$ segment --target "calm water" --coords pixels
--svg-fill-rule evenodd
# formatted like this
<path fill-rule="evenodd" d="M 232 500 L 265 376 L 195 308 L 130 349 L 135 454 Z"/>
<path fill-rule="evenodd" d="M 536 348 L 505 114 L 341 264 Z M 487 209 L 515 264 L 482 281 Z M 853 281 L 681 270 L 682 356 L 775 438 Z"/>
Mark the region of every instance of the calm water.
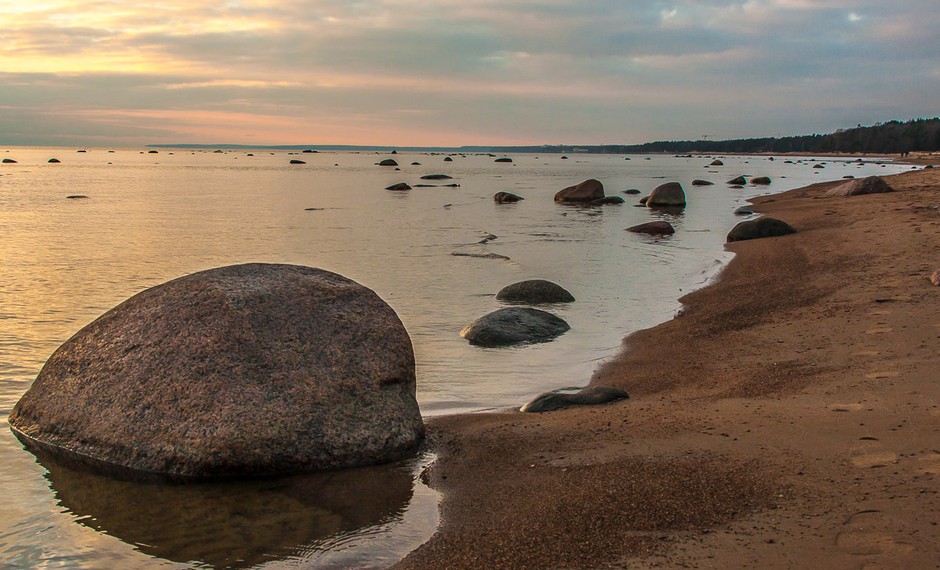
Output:
<path fill-rule="evenodd" d="M 418 399 L 425 415 L 518 406 L 545 389 L 586 384 L 598 362 L 614 354 L 625 335 L 672 317 L 681 295 L 706 283 L 730 257 L 723 249 L 725 234 L 739 219 L 730 214 L 749 197 L 849 175 L 890 174 L 911 167 L 827 161 L 825 169 L 761 157 L 723 157 L 726 166 L 711 168 L 706 158 L 579 155 L 516 155 L 512 164 L 493 163 L 493 157 L 398 154 L 401 171 L 374 165 L 387 156 L 367 153 L 272 154 L 268 151 L 194 152 L 87 149 L 11 148 L 0 152 L 18 163 L 0 165 L 0 481 L 0 565 L 31 567 L 275 567 L 388 565 L 425 540 L 437 522 L 436 497 L 417 477 L 429 458 L 391 467 L 248 483 L 171 486 L 118 482 L 36 459 L 22 449 L 7 427 L 6 418 L 52 351 L 88 322 L 136 292 L 181 275 L 216 266 L 255 261 L 295 263 L 333 270 L 372 288 L 398 312 L 411 335 L 417 356 Z M 571 290 L 578 302 L 550 309 L 570 322 L 572 330 L 551 343 L 508 349 L 479 349 L 457 336 L 463 325 L 501 306 L 493 297 L 503 285 L 530 278 L 547 278 Z M 555 205 L 555 191 L 588 178 L 601 179 L 609 195 L 634 187 L 646 194 L 662 181 L 680 181 L 690 202 L 684 213 L 672 216 L 633 206 L 639 196 L 625 196 L 627 204 L 592 209 Z M 450 174 L 459 188 L 435 187 L 392 193 L 383 187 L 434 173 Z M 678 230 L 674 237 L 654 239 L 625 232 L 624 228 L 655 218 L 667 218 Z M 740 174 L 772 176 L 773 186 L 731 190 L 724 182 Z M 515 205 L 494 205 L 493 193 L 511 191 L 526 199 Z M 452 253 L 497 253 L 511 260 L 462 257 Z M 693 178 L 712 180 L 715 186 L 691 187 Z M 291 158 L 304 159 L 306 165 L 288 165 Z M 498 239 L 478 244 L 489 233 Z"/>

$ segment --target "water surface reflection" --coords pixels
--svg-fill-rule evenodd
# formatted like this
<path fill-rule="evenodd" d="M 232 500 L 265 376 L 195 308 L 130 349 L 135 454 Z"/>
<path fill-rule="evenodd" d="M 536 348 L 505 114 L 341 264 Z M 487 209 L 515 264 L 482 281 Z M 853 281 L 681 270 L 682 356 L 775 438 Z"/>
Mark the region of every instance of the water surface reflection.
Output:
<path fill-rule="evenodd" d="M 36 457 L 48 472 L 46 476 L 58 502 L 76 522 L 135 546 L 140 552 L 173 562 L 217 568 L 241 568 L 313 561 L 318 565 L 389 565 L 428 538 L 437 524 L 436 495 L 417 480 L 417 474 L 432 458 L 378 466 L 270 479 L 204 483 L 175 484 L 127 481 L 100 475 L 40 453 Z"/>

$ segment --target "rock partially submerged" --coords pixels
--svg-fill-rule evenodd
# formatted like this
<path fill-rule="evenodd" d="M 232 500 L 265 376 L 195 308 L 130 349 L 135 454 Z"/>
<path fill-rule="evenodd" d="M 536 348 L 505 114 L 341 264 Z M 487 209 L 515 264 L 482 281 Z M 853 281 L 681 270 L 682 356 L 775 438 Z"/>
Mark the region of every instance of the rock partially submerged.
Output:
<path fill-rule="evenodd" d="M 494 162 L 499 163 L 512 163 L 513 159 L 509 157 L 502 157 L 494 160 Z"/>
<path fill-rule="evenodd" d="M 396 160 L 392 159 L 388 158 L 390 159 L 385 159 L 381 160 L 378 164 L 380 166 L 398 166 L 398 164 Z"/>
<path fill-rule="evenodd" d="M 598 405 L 629 399 L 628 393 L 620 389 L 611 387 L 597 385 L 599 386 L 589 386 L 573 393 L 568 389 L 558 390 L 541 394 L 531 401 L 520 408 L 521 413 L 539 413 L 557 410 L 575 406 Z"/>
<path fill-rule="evenodd" d="M 627 228 L 627 231 L 635 233 L 641 233 L 651 235 L 671 235 L 675 233 L 675 229 L 669 222 L 663 221 L 652 221 Z"/>
<path fill-rule="evenodd" d="M 506 192 L 497 192 L 493 198 L 495 202 L 500 204 L 509 203 L 513 203 L 518 202 L 525 199 L 521 197 L 512 193 Z"/>
<path fill-rule="evenodd" d="M 730 232 L 727 237 L 728 242 L 742 241 L 746 240 L 782 236 L 792 234 L 797 232 L 797 230 L 785 222 L 778 219 L 766 217 L 763 217 L 758 219 L 741 222 L 734 227 Z"/>
<path fill-rule="evenodd" d="M 606 197 L 589 202 L 589 204 L 597 206 L 602 205 L 617 205 L 622 204 L 625 202 L 623 198 L 619 196 L 604 196 Z"/>
<path fill-rule="evenodd" d="M 743 185 L 747 183 L 746 177 L 742 175 L 732 179 L 727 182 L 727 184 L 732 185 L 738 186 Z"/>
<path fill-rule="evenodd" d="M 545 279 L 534 279 L 514 283 L 503 288 L 496 294 L 496 299 L 504 302 L 537 304 L 542 303 L 564 303 L 576 301 L 573 295 L 561 286 Z"/>
<path fill-rule="evenodd" d="M 870 176 L 865 178 L 852 180 L 829 190 L 826 194 L 828 196 L 839 197 L 881 193 L 894 192 L 893 188 L 879 176 Z"/>
<path fill-rule="evenodd" d="M 576 185 L 565 188 L 556 193 L 554 197 L 554 202 L 565 203 L 586 203 L 601 199 L 605 197 L 604 188 L 602 183 L 595 179 L 588 179 Z"/>
<path fill-rule="evenodd" d="M 184 478 L 212 478 L 267 475 L 349 467 L 396 460 L 414 452 L 424 435 L 423 425 L 415 396 L 415 362 L 410 338 L 395 312 L 371 290 L 333 272 L 292 265 L 248 264 L 203 271 L 143 291 L 101 316 L 63 344 L 50 358 L 31 387 L 14 408 L 8 422 L 25 445 L 101 467 Z"/>
<path fill-rule="evenodd" d="M 771 177 L 765 176 L 759 176 L 751 179 L 749 184 L 756 185 L 768 185 L 772 183 Z"/>
<path fill-rule="evenodd" d="M 537 309 L 525 307 L 511 307 L 498 310 L 483 316 L 467 326 L 459 334 L 472 344 L 485 347 L 499 347 L 550 341 L 570 329 L 568 323 L 553 314 Z"/>
<path fill-rule="evenodd" d="M 421 179 L 426 180 L 448 180 L 453 178 L 449 175 L 443 174 L 430 174 L 421 176 Z"/>
<path fill-rule="evenodd" d="M 386 190 L 397 191 L 403 191 L 410 190 L 413 188 L 405 182 L 400 182 L 387 187 L 386 186 Z"/>
<path fill-rule="evenodd" d="M 734 211 L 735 215 L 743 216 L 752 215 L 755 213 L 750 207 L 746 206 L 741 206 Z"/>
<path fill-rule="evenodd" d="M 697 179 L 692 181 L 692 185 L 695 186 L 709 186 L 714 184 L 713 182 L 705 180 L 699 179 Z"/>

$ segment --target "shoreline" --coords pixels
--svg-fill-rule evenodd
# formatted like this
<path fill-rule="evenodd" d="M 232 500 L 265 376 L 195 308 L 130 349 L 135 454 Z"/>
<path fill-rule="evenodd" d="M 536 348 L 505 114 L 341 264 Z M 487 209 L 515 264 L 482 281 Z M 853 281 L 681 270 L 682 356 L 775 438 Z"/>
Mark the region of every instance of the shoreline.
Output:
<path fill-rule="evenodd" d="M 940 387 L 933 381 L 940 364 L 935 348 L 940 334 L 940 311 L 927 276 L 940 267 L 940 214 L 930 207 L 940 202 L 940 172 L 919 170 L 886 178 L 898 193 L 846 198 L 819 198 L 832 181 L 753 200 L 756 211 L 783 219 L 800 230 L 797 235 L 732 244 L 735 257 L 709 285 L 682 298 L 683 310 L 675 319 L 624 338 L 623 351 L 596 371 L 591 382 L 626 389 L 632 399 L 612 405 L 539 414 L 504 412 L 433 417 L 428 423 L 429 445 L 439 458 L 424 474 L 431 487 L 443 493 L 442 524 L 432 538 L 398 564 L 398 568 L 465 567 L 678 567 L 787 567 L 820 563 L 836 568 L 873 564 L 886 567 L 933 567 L 939 554 L 940 494 L 936 484 L 940 469 Z"/>

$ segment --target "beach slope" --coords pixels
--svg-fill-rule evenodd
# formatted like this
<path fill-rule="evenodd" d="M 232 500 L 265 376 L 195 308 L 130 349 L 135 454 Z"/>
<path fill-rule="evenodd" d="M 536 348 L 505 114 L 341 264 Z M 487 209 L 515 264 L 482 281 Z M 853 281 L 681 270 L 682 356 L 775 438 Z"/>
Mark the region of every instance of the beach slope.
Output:
<path fill-rule="evenodd" d="M 622 353 L 601 367 L 591 382 L 628 390 L 632 399 L 610 405 L 537 414 L 510 412 L 438 417 L 429 421 L 429 441 L 439 458 L 424 474 L 430 484 L 443 492 L 442 525 L 432 539 L 396 565 L 400 568 L 670 568 L 813 567 L 842 568 L 937 568 L 940 552 L 940 289 L 927 279 L 940 268 L 940 171 L 920 170 L 887 178 L 895 193 L 836 198 L 823 196 L 835 181 L 754 200 L 756 210 L 794 225 L 798 234 L 729 244 L 737 255 L 714 284 L 683 298 L 683 312 L 671 321 L 627 337 Z"/>

